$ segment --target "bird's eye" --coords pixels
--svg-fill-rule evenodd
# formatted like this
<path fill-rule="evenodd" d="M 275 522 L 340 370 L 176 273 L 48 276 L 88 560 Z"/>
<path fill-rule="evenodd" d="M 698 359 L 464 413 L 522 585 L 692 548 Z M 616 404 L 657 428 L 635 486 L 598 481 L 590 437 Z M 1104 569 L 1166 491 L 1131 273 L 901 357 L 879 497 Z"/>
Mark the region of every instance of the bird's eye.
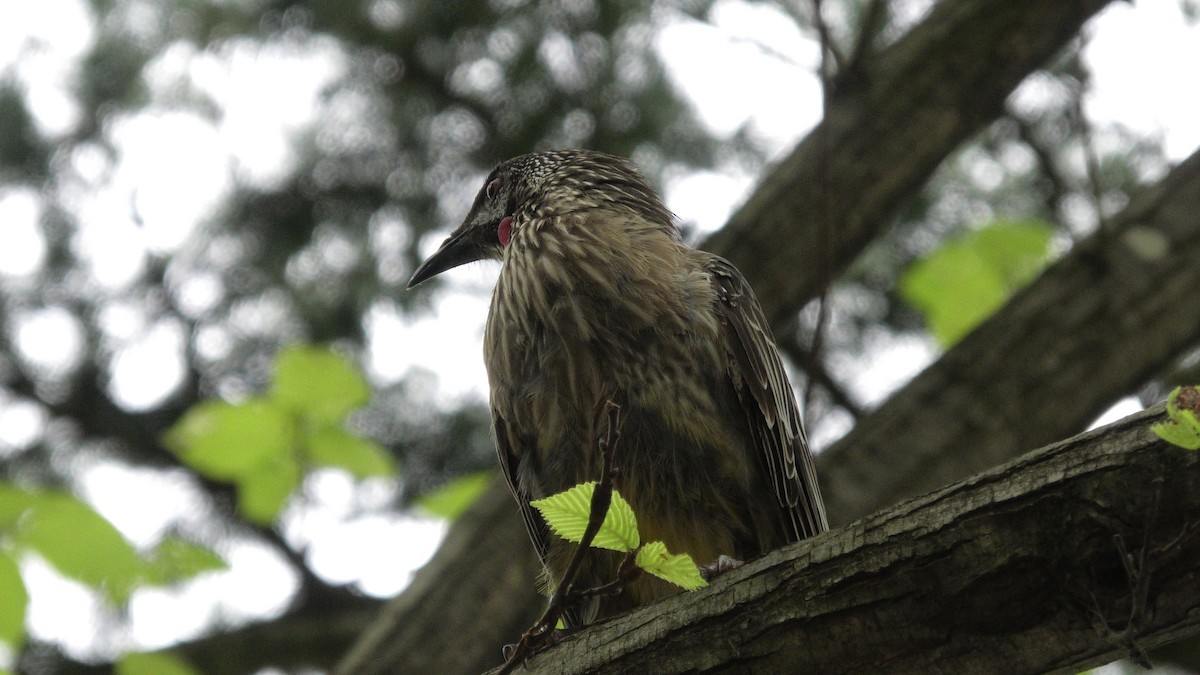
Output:
<path fill-rule="evenodd" d="M 488 199 L 494 199 L 498 194 L 500 186 L 500 179 L 494 179 L 488 183 L 485 189 L 485 194 Z"/>

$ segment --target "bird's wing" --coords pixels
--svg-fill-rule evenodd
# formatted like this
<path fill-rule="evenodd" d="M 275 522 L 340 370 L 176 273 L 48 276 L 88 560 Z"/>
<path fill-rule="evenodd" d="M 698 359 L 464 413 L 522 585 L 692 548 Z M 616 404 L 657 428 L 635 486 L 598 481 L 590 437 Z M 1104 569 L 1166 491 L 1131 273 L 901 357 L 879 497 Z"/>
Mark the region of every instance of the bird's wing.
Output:
<path fill-rule="evenodd" d="M 525 525 L 540 560 L 544 567 L 548 550 L 550 533 L 548 526 L 540 514 L 530 503 L 532 497 L 527 488 L 518 477 L 520 451 L 518 447 L 521 442 L 519 438 L 514 437 L 504 419 L 497 411 L 493 409 L 493 421 L 500 466 L 508 487 L 516 499 Z M 530 453 L 533 449 L 526 449 Z"/>
<path fill-rule="evenodd" d="M 716 306 L 723 325 L 728 362 L 728 373 L 745 414 L 755 445 L 761 452 L 768 476 L 781 507 L 788 513 L 794 537 L 798 540 L 828 530 L 825 511 L 814 468 L 795 398 L 764 314 L 748 283 L 732 264 L 717 256 L 707 255 L 706 267 L 717 295 Z"/>
<path fill-rule="evenodd" d="M 506 481 L 518 504 L 520 512 L 543 569 L 542 581 L 548 595 L 560 581 L 551 577 L 547 561 L 551 533 L 547 524 L 540 514 L 530 503 L 532 496 L 518 476 L 520 469 L 520 457 L 518 448 L 523 442 L 515 432 L 511 433 L 503 417 L 493 408 L 493 421 L 501 469 Z M 565 609 L 562 618 L 567 627 L 583 626 L 579 607 L 573 606 Z M 525 448 L 524 452 L 532 452 L 532 448 Z"/>

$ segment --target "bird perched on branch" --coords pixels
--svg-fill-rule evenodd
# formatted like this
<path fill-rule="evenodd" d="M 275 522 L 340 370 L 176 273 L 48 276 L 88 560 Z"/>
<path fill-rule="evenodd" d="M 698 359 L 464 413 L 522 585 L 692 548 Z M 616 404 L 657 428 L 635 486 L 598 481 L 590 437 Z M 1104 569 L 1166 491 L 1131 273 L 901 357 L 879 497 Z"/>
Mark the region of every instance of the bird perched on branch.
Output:
<path fill-rule="evenodd" d="M 502 163 L 487 177 L 465 220 L 411 278 L 409 288 L 463 263 L 486 259 L 502 261 L 486 327 L 484 349 L 500 464 L 552 584 L 562 575 L 574 546 L 552 537 L 530 502 L 601 476 L 597 440 L 604 431 L 603 402 L 613 400 L 623 408 L 617 487 L 636 513 L 643 541 L 663 540 L 671 552 L 686 552 L 701 564 L 725 555 L 744 560 L 827 529 L 826 517 L 796 401 L 762 310 L 744 278 L 727 260 L 683 244 L 672 215 L 635 167 L 622 158 L 590 151 L 564 150 L 524 155 Z M 674 587 L 644 574 L 617 596 L 597 599 L 577 610 L 584 621 L 608 616 L 674 593 Z M 575 582 L 579 589 L 613 580 L 617 554 L 591 550 Z"/>

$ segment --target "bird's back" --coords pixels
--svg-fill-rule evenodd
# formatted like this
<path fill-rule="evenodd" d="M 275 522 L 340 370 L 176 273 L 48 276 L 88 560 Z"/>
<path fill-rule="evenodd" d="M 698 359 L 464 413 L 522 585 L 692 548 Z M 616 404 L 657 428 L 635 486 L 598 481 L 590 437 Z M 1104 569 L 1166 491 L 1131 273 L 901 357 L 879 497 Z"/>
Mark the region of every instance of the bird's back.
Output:
<path fill-rule="evenodd" d="M 770 472 L 746 416 L 745 401 L 730 375 L 729 321 L 721 312 L 722 291 L 714 272 L 725 261 L 687 247 L 660 224 L 639 221 L 636 213 L 599 208 L 526 223 L 509 244 L 486 330 L 485 352 L 501 460 L 519 501 L 536 499 L 600 477 L 597 441 L 603 429 L 602 406 L 607 399 L 622 405 L 617 487 L 636 512 L 644 541 L 663 540 L 672 552 L 687 552 L 701 565 L 724 554 L 747 560 L 797 538 L 772 488 Z M 553 582 L 564 570 L 572 546 L 547 537 L 537 515 L 522 507 Z M 603 616 L 673 593 L 666 583 L 646 576 L 598 610 Z M 595 551 L 580 575 L 583 588 L 613 579 L 616 556 Z"/>
<path fill-rule="evenodd" d="M 685 247 L 666 207 L 634 166 L 622 158 L 586 150 L 558 150 L 520 156 L 499 164 L 487 177 L 463 223 L 413 272 L 410 287 L 469 261 L 494 258 L 503 262 L 485 332 L 485 360 L 489 375 L 494 426 L 501 468 L 552 583 L 561 578 L 571 547 L 555 540 L 529 502 L 600 477 L 601 409 L 608 400 L 621 405 L 621 441 L 616 451 L 617 487 L 635 509 L 644 541 L 663 540 L 671 551 L 688 553 L 703 565 L 723 554 L 745 559 L 827 529 L 825 513 L 795 398 L 762 310 L 742 275 L 724 259 Z M 623 593 L 582 616 L 608 615 L 673 592 L 662 581 L 642 577 Z M 592 551 L 576 582 L 581 588 L 609 582 L 616 571 L 615 555 Z"/>

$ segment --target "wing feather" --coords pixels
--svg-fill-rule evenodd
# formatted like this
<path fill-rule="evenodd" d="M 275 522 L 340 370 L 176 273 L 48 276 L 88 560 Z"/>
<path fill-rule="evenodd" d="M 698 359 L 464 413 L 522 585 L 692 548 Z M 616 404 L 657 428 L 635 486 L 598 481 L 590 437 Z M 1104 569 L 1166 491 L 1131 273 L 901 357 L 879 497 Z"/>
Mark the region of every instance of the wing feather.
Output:
<path fill-rule="evenodd" d="M 763 312 L 749 285 L 734 266 L 718 256 L 707 254 L 705 264 L 717 295 L 716 307 L 724 327 L 729 376 L 745 414 L 755 444 L 759 451 L 779 504 L 787 512 L 794 538 L 798 540 L 826 531 L 828 526 L 814 467 L 793 391 Z"/>
<path fill-rule="evenodd" d="M 521 457 L 532 451 L 532 440 L 519 438 L 516 434 L 511 434 L 503 417 L 493 408 L 493 423 L 501 469 L 507 484 L 517 503 L 525 526 L 543 569 L 544 581 L 551 590 L 560 580 L 550 578 L 550 571 L 547 565 L 551 533 L 548 525 L 537 510 L 530 503 L 532 496 L 520 476 L 521 466 Z M 563 620 L 568 627 L 584 626 L 579 607 L 570 607 L 564 610 Z"/>
<path fill-rule="evenodd" d="M 507 484 L 518 504 L 520 512 L 528 533 L 544 568 L 550 540 L 550 532 L 548 526 L 538 511 L 529 504 L 533 498 L 527 488 L 519 478 L 520 458 L 524 452 L 532 452 L 531 448 L 518 448 L 521 440 L 512 436 L 503 417 L 493 408 L 493 421 L 500 466 Z"/>

